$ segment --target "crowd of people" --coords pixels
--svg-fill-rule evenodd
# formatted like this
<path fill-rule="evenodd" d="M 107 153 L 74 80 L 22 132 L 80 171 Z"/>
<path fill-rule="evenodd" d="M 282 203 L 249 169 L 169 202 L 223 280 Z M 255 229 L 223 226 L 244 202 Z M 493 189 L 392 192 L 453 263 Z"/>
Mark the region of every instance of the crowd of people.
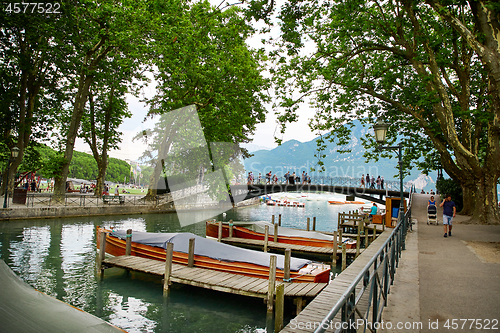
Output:
<path fill-rule="evenodd" d="M 270 171 L 267 174 L 266 172 L 263 179 L 261 172 L 256 179 L 253 172 L 248 172 L 247 181 L 247 185 L 258 184 L 278 184 L 279 180 L 278 176 Z M 295 185 L 296 184 L 311 184 L 311 178 L 304 170 L 300 176 L 293 171 L 291 175 L 289 170 L 284 176 L 283 175 L 285 184 Z M 240 177 L 238 177 L 237 183 L 239 183 Z"/>
<path fill-rule="evenodd" d="M 384 189 L 384 177 L 379 175 L 376 179 L 372 174 L 371 178 L 369 174 L 368 173 L 365 177 L 364 173 L 361 177 L 361 187 L 365 188 L 378 189 Z"/>

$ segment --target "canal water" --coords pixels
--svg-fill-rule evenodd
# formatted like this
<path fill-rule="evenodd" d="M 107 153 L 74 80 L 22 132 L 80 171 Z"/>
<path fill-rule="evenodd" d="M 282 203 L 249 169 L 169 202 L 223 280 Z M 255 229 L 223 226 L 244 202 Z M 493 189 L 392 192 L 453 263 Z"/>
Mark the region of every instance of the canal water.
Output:
<path fill-rule="evenodd" d="M 0 257 L 19 276 L 32 287 L 101 318 L 129 332 L 265 332 L 270 323 L 266 319 L 266 308 L 261 299 L 231 295 L 187 286 L 174 285 L 168 297 L 163 297 L 161 278 L 133 272 L 129 273 L 117 268 L 107 269 L 102 280 L 98 279 L 95 269 L 96 249 L 95 231 L 97 226 L 153 232 L 191 232 L 205 237 L 205 225 L 204 220 L 182 228 L 175 214 L 145 214 L 143 215 L 87 217 L 10 221 L 0 223 Z M 328 194 L 307 194 L 295 194 L 281 194 L 293 200 L 305 202 L 306 208 L 283 207 L 260 205 L 243 208 L 212 217 L 218 220 L 253 221 L 270 221 L 272 215 L 282 214 L 282 225 L 305 229 L 307 217 L 317 217 L 316 230 L 331 231 L 336 229 L 338 212 L 357 209 L 360 205 L 329 205 L 326 200 L 346 200 L 343 196 Z"/>

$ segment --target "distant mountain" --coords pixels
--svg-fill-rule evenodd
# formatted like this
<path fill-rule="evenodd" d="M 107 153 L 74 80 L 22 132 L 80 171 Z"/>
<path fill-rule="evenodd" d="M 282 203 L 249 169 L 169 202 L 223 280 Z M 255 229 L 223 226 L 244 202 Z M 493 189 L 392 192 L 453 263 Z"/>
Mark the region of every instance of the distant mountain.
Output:
<path fill-rule="evenodd" d="M 263 150 L 269 150 L 273 149 L 273 148 L 262 146 L 250 143 L 244 143 L 246 144 L 242 144 L 242 147 L 247 149 L 250 153 L 252 153 L 256 151 Z"/>
<path fill-rule="evenodd" d="M 371 129 L 365 128 L 357 121 L 353 127 L 350 143 L 344 146 L 337 146 L 331 143 L 327 143 L 326 156 L 323 160 L 325 172 L 315 171 L 311 173 L 311 167 L 319 169 L 315 155 L 317 147 L 317 138 L 308 142 L 300 142 L 296 140 L 290 140 L 271 150 L 260 150 L 252 152 L 254 156 L 244 161 L 246 171 L 252 171 L 257 177 L 259 173 L 263 175 L 270 171 L 280 177 L 288 171 L 300 174 L 305 171 L 312 177 L 346 177 L 359 178 L 363 175 L 383 176 L 387 180 L 399 180 L 398 160 L 395 153 L 393 158 L 381 159 L 377 162 L 371 161 L 367 163 L 363 155 L 365 151 L 361 143 L 361 138 Z M 428 176 L 422 175 L 417 169 L 412 174 L 404 179 L 405 182 L 413 182 L 418 190 L 422 188 L 426 191 L 435 188 L 436 172 Z M 350 149 L 351 153 L 339 153 L 338 150 L 346 150 Z"/>

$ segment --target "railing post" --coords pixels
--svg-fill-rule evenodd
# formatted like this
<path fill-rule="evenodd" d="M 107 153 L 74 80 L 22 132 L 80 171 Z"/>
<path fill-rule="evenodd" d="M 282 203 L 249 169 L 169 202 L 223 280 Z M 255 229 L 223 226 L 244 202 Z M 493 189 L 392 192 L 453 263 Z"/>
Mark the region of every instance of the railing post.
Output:
<path fill-rule="evenodd" d="M 126 232 L 126 248 L 125 255 L 131 255 L 131 249 L 132 233 L 132 229 L 128 229 Z"/>
<path fill-rule="evenodd" d="M 273 310 L 274 296 L 275 285 L 276 273 L 276 258 L 278 258 L 274 255 L 270 255 L 269 276 L 268 290 L 267 299 L 267 310 L 268 312 L 272 312 Z"/>

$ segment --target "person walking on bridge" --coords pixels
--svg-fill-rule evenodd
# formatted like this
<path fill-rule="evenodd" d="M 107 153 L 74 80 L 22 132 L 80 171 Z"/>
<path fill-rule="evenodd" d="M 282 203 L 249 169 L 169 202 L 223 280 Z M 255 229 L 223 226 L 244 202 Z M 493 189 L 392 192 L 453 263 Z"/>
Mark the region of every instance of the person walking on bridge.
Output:
<path fill-rule="evenodd" d="M 445 198 L 441 204 L 440 205 L 443 209 L 443 221 L 444 233 L 444 237 L 451 236 L 452 223 L 452 219 L 456 216 L 456 208 L 455 204 L 451 199 L 451 195 L 446 193 Z"/>

